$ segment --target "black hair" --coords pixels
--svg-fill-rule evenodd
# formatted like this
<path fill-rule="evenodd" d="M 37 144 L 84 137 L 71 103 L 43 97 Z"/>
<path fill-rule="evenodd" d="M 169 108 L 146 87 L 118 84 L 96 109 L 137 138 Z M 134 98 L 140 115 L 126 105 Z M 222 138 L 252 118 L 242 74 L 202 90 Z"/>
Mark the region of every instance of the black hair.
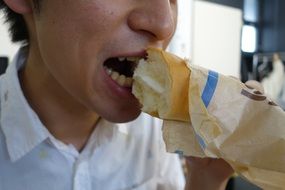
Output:
<path fill-rule="evenodd" d="M 28 43 L 29 41 L 29 35 L 28 31 L 27 26 L 24 19 L 22 15 L 15 12 L 8 7 L 3 0 L 0 0 L 0 11 L 4 11 L 3 12 L 5 15 L 5 22 L 9 24 L 9 31 L 11 38 L 12 42 L 19 42 Z M 39 3 L 40 3 L 41 0 L 33 0 L 34 4 L 34 9 L 39 11 L 40 7 Z"/>

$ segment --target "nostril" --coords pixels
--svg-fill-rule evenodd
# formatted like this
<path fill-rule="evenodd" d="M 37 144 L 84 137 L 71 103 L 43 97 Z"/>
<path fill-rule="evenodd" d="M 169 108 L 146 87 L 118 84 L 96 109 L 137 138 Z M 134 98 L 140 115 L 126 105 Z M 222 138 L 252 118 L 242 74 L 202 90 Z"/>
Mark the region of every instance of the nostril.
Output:
<path fill-rule="evenodd" d="M 138 10 L 135 10 L 129 15 L 128 22 L 129 27 L 133 30 L 142 33 L 142 31 L 144 35 L 148 35 L 157 40 L 163 40 L 171 38 L 174 33 L 175 29 L 176 22 L 175 21 L 175 14 L 169 5 L 165 6 L 160 9 L 160 11 L 157 7 L 155 11 L 153 7 L 148 10 L 146 8 Z M 154 6 L 156 5 L 151 5 Z"/>

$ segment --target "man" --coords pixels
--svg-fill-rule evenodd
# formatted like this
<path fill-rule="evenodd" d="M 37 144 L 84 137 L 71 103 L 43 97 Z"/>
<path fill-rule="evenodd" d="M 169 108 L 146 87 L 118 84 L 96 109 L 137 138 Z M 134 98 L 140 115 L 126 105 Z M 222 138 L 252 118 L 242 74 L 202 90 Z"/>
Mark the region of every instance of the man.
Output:
<path fill-rule="evenodd" d="M 177 10 L 177 0 L 76 0 L 1 0 L 0 5 L 6 12 L 13 41 L 24 44 L 5 74 L 1 78 L 0 178 L 0 190 L 63 189 L 102 189 L 106 190 L 133 189 L 184 189 L 184 180 L 177 156 L 166 153 L 161 134 L 161 122 L 141 113 L 139 103 L 131 93 L 131 76 L 135 60 L 145 56 L 145 49 L 150 46 L 162 48 L 166 48 L 175 30 Z M 192 168 L 186 188 L 199 189 L 223 189 L 232 171 L 230 167 L 221 160 L 204 160 L 192 158 L 188 163 Z"/>

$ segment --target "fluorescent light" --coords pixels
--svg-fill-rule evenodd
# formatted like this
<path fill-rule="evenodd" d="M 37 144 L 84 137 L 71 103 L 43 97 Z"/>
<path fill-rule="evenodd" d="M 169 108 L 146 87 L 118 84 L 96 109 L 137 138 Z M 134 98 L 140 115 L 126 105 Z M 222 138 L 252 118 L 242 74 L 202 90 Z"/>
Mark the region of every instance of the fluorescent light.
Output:
<path fill-rule="evenodd" d="M 242 29 L 242 47 L 241 47 L 243 52 L 245 52 L 252 53 L 256 51 L 257 39 L 257 31 L 255 27 L 253 26 L 248 25 L 244 25 Z"/>

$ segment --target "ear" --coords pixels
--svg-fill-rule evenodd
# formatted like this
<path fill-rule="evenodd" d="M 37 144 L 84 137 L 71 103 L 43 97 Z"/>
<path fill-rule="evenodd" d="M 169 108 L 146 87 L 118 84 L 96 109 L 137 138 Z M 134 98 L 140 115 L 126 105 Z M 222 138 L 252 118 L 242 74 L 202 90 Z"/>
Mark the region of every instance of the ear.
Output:
<path fill-rule="evenodd" d="M 23 14 L 32 12 L 32 2 L 31 4 L 30 0 L 4 0 L 4 1 L 9 8 L 15 12 L 19 14 Z"/>

